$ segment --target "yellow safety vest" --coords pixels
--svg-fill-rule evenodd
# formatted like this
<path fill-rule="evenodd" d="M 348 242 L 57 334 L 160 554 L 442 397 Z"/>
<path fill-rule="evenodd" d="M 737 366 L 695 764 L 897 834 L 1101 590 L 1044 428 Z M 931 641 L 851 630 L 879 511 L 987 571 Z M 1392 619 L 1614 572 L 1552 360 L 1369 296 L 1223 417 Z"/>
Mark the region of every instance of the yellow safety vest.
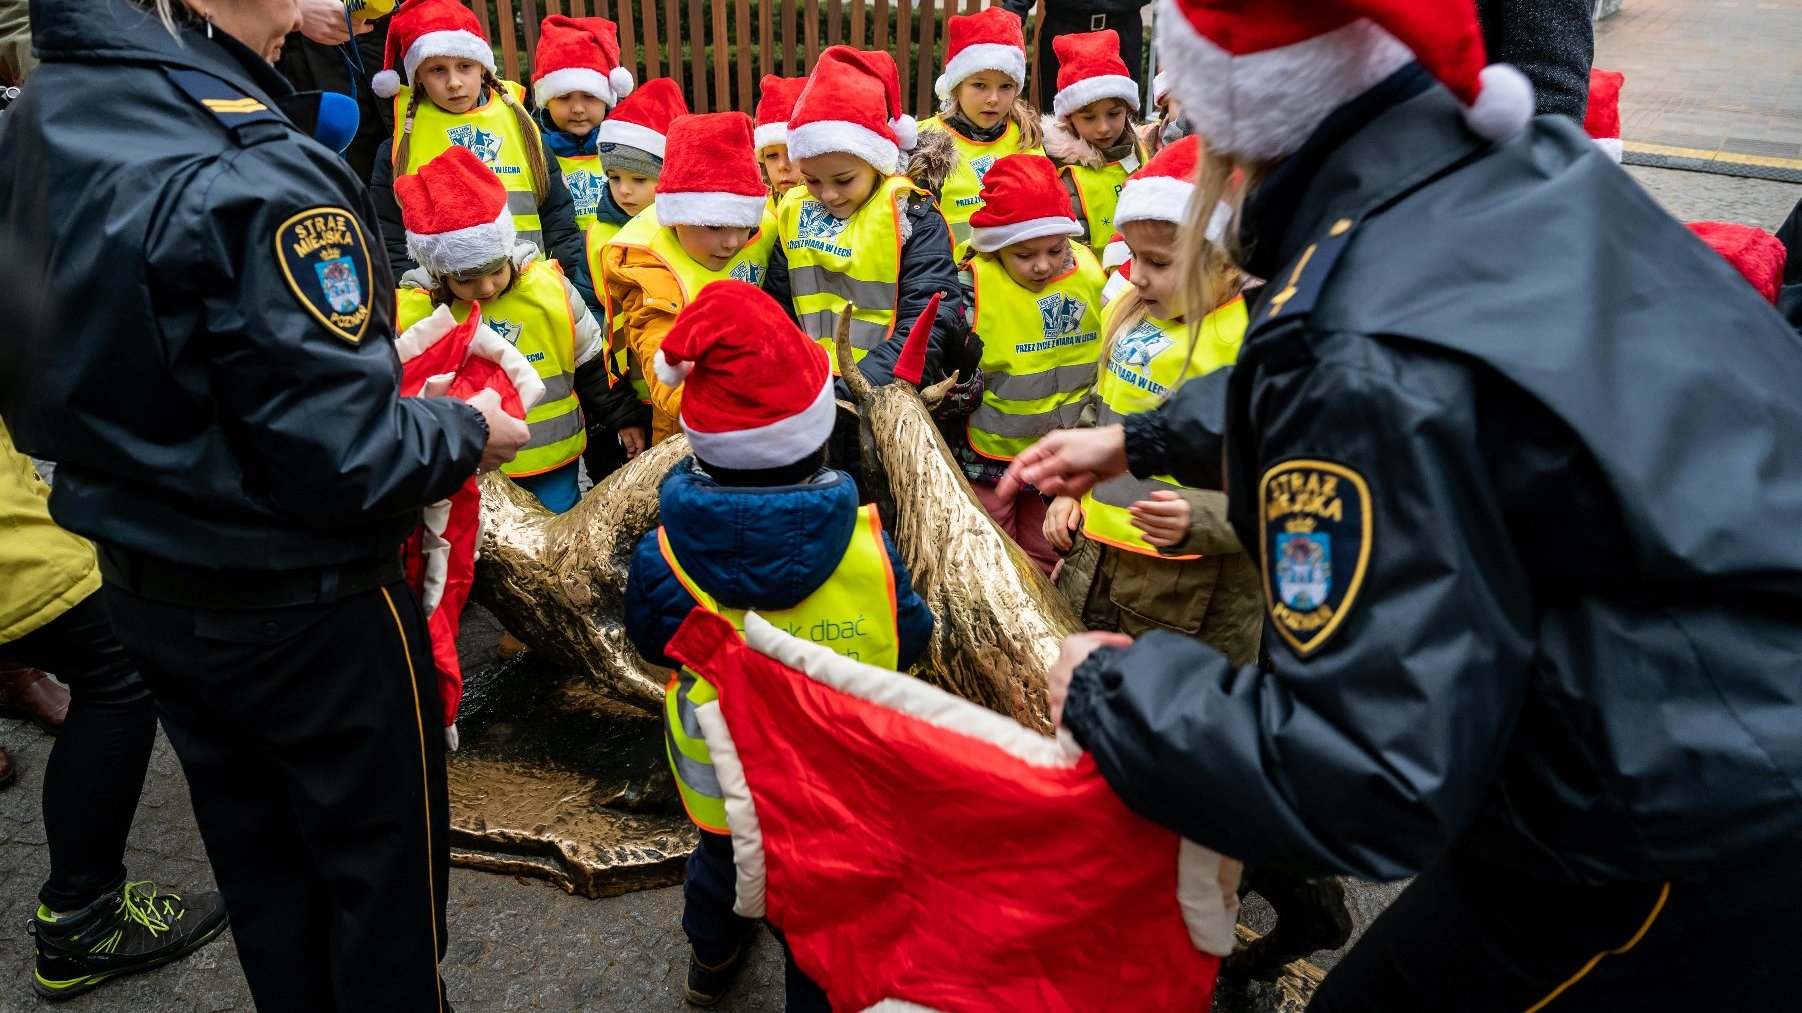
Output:
<path fill-rule="evenodd" d="M 623 340 L 615 341 L 615 330 L 618 323 L 617 314 L 609 312 L 604 325 L 604 360 L 608 374 L 610 387 L 622 381 L 629 382 L 641 403 L 649 404 L 649 389 L 638 363 Z M 585 230 L 585 249 L 590 278 L 598 295 L 605 299 L 603 275 L 604 252 L 625 226 L 597 220 Z M 645 217 L 645 212 L 640 212 L 639 218 Z"/>
<path fill-rule="evenodd" d="M 830 355 L 835 375 L 840 370 L 833 343 L 839 316 L 847 305 L 855 305 L 850 336 L 856 361 L 893 335 L 898 316 L 903 206 L 909 196 L 925 193 L 904 176 L 898 175 L 886 178 L 869 200 L 846 220 L 836 219 L 801 186 L 784 196 L 778 210 L 778 233 L 786 254 L 793 308 L 804 333 L 816 340 Z"/>
<path fill-rule="evenodd" d="M 984 342 L 981 365 L 985 386 L 982 402 L 968 418 L 967 433 L 972 449 L 996 460 L 1012 460 L 1049 431 L 1076 426 L 1095 379 L 1100 347 L 1101 292 L 1106 280 L 1098 261 L 1083 245 L 1072 243 L 1075 267 L 1038 293 L 1031 293 L 1014 281 L 995 257 L 979 256 L 969 262 L 974 281 L 975 329 Z"/>
<path fill-rule="evenodd" d="M 395 176 L 413 173 L 454 144 L 466 148 L 479 156 L 499 177 L 507 190 L 509 207 L 520 239 L 534 244 L 548 256 L 539 215 L 539 203 L 528 154 L 531 145 L 542 149 L 543 141 L 535 124 L 528 137 L 510 106 L 498 96 L 490 95 L 485 103 L 465 114 L 451 114 L 423 98 L 417 107 L 409 148 L 409 165 L 396 167 Z M 395 124 L 394 143 L 397 149 L 410 99 L 410 90 L 403 87 L 395 98 Z M 503 81 L 501 85 L 523 105 L 524 88 L 515 82 Z"/>
<path fill-rule="evenodd" d="M 1061 169 L 1067 191 L 1071 195 L 1078 220 L 1085 225 L 1086 233 L 1082 238 L 1096 255 L 1100 256 L 1115 232 L 1114 217 L 1121 191 L 1127 179 L 1139 170 L 1147 158 L 1143 146 L 1135 140 L 1133 153 L 1123 160 L 1095 168 L 1079 164 L 1071 164 Z"/>
<path fill-rule="evenodd" d="M 762 287 L 775 241 L 775 217 L 767 209 L 760 229 L 725 268 L 713 272 L 697 262 L 683 250 L 673 227 L 663 227 L 652 209 L 647 208 L 615 233 L 604 245 L 627 246 L 646 251 L 658 259 L 677 281 L 686 307 L 706 286 L 715 281 L 734 279 Z M 607 297 L 609 364 L 617 364 L 620 376 L 631 381 L 641 400 L 649 404 L 649 393 L 636 357 L 629 354 L 630 344 L 625 338 L 623 305 L 613 299 L 611 287 L 606 284 L 604 258 L 599 256 L 599 246 L 590 243 L 591 277 L 597 278 L 597 289 Z"/>
<path fill-rule="evenodd" d="M 597 210 L 600 200 L 600 190 L 608 185 L 598 155 L 568 157 L 558 156 L 557 160 L 574 207 L 576 227 L 585 233 L 590 226 L 597 223 Z"/>
<path fill-rule="evenodd" d="M 1156 409 L 1182 384 L 1235 362 L 1248 326 L 1248 310 L 1242 296 L 1217 308 L 1202 321 L 1193 342 L 1187 324 L 1147 318 L 1113 340 L 1095 388 L 1100 404 L 1097 425 L 1119 424 L 1126 416 Z M 1154 556 L 1161 555 L 1132 524 L 1129 507 L 1160 489 L 1179 490 L 1187 488 L 1168 475 L 1146 480 L 1124 475 L 1103 482 L 1083 497 L 1084 534 L 1091 539 L 1129 551 Z M 1114 302 L 1104 315 L 1104 327 L 1112 330 L 1121 303 Z M 1164 558 L 1193 559 L 1197 556 L 1172 556 Z"/>
<path fill-rule="evenodd" d="M 985 173 L 999 158 L 1016 153 L 1044 154 L 1042 148 L 1022 148 L 1020 127 L 1010 118 L 1004 135 L 991 142 L 973 141 L 949 126 L 941 116 L 935 116 L 918 125 L 921 131 L 940 130 L 948 134 L 959 155 L 956 165 L 943 184 L 939 205 L 952 233 L 954 247 L 962 245 L 970 236 L 969 218 L 986 204 L 979 194 Z"/>
<path fill-rule="evenodd" d="M 576 460 L 587 446 L 583 416 L 574 391 L 576 325 L 570 310 L 564 276 L 554 260 L 535 260 L 520 271 L 510 290 L 482 304 L 483 322 L 519 349 L 531 363 L 546 389 L 541 401 L 528 412 L 529 441 L 513 460 L 502 466 L 503 473 L 517 478 L 547 472 Z M 409 286 L 398 291 L 397 331 L 403 331 L 431 313 L 435 308 L 427 291 Z M 458 300 L 450 305 L 458 322 L 467 318 L 470 304 Z"/>
<path fill-rule="evenodd" d="M 757 610 L 764 620 L 798 638 L 820 644 L 843 656 L 893 671 L 899 662 L 899 639 L 895 578 L 874 506 L 860 507 L 856 530 L 837 568 L 819 588 L 795 606 L 780 610 Z M 666 696 L 666 748 L 682 801 L 692 820 L 702 829 L 723 834 L 728 832 L 723 796 L 695 712 L 701 706 L 718 698 L 714 686 L 685 666 L 669 679 Z M 724 606 L 699 588 L 678 561 L 661 527 L 657 539 L 663 557 L 679 581 L 700 606 L 729 620 L 742 633 L 746 609 Z"/>

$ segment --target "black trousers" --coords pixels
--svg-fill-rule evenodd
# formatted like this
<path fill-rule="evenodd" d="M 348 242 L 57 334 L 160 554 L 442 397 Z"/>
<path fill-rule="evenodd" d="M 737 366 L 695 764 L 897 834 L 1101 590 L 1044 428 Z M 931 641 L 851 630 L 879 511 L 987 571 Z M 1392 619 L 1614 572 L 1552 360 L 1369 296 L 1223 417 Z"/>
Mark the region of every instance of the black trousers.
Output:
<path fill-rule="evenodd" d="M 51 873 L 38 897 L 51 911 L 68 912 L 83 908 L 125 881 L 124 851 L 144 782 L 155 736 L 156 709 L 134 664 L 116 640 L 101 595 L 93 593 L 44 626 L 12 642 L 0 644 L 0 659 L 49 671 L 70 687 L 70 703 L 64 726 L 46 762 L 42 802 Z"/>
<path fill-rule="evenodd" d="M 731 959 L 750 940 L 757 922 L 733 912 L 736 895 L 736 871 L 730 836 L 702 831 L 698 845 L 686 862 L 685 901 L 682 923 L 697 959 L 710 966 L 718 966 Z M 770 930 L 784 949 L 785 1013 L 830 1013 L 830 1006 L 822 988 L 797 967 L 781 933 L 772 925 Z"/>
<path fill-rule="evenodd" d="M 448 816 L 439 696 L 424 617 L 413 593 L 401 583 L 329 603 L 250 611 L 206 611 L 153 602 L 109 583 L 105 589 L 119 639 L 138 661 L 187 776 L 199 826 L 230 916 L 243 970 L 261 1013 L 356 1011 L 424 1013 L 446 1010 L 437 966 L 445 951 L 445 903 L 448 875 Z"/>
<path fill-rule="evenodd" d="M 1802 929 L 1802 843 L 1774 859 L 1691 880 L 1601 887 L 1578 887 L 1540 882 L 1491 864 L 1455 856 L 1418 877 L 1331 972 L 1308 1009 L 1313 1012 L 1496 1011 L 1500 1013 L 1697 1013 L 1714 1010 L 1753 1013 L 1799 1008 L 1791 969 Z"/>

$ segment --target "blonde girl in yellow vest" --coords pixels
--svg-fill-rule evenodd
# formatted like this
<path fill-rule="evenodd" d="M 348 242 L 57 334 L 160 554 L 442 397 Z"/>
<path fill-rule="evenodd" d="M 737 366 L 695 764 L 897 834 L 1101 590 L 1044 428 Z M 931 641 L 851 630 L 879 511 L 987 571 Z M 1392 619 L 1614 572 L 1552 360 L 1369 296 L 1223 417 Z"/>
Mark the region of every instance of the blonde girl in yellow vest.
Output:
<path fill-rule="evenodd" d="M 1046 501 L 1036 489 L 1024 488 L 1004 497 L 995 486 L 1009 462 L 1050 431 L 1077 426 L 1093 383 L 1100 347 L 1103 272 L 1095 256 L 1071 239 L 1081 231 L 1064 199 L 1055 166 L 1043 155 L 1017 154 L 1001 158 L 986 174 L 982 191 L 985 205 L 972 216 L 964 266 L 974 308 L 973 327 L 981 342 L 981 396 L 959 431 L 948 435 L 977 496 L 992 517 L 1048 574 L 1058 558 L 1043 534 Z"/>
<path fill-rule="evenodd" d="M 1055 37 L 1052 43 L 1060 61 L 1053 111 L 1043 119 L 1045 153 L 1060 167 L 1076 219 L 1085 226 L 1082 239 L 1099 257 L 1116 230 L 1115 210 L 1123 184 L 1149 159 L 1136 131 L 1140 89 L 1120 57 L 1118 34 L 1110 30 Z"/>
<path fill-rule="evenodd" d="M 1026 72 L 1026 55 L 1020 17 L 1001 7 L 988 7 L 976 14 L 951 16 L 948 21 L 947 65 L 935 84 L 941 112 L 919 125 L 922 132 L 941 131 L 953 142 L 957 158 L 939 193 L 939 206 L 952 230 L 954 244 L 969 239 L 969 218 L 983 205 L 980 191 L 984 175 L 996 161 L 1012 153 L 1043 153 L 1038 111 L 1021 96 Z"/>
<path fill-rule="evenodd" d="M 888 383 L 908 334 L 937 294 L 941 296 L 926 354 L 925 382 L 932 383 L 944 375 L 948 353 L 955 361 L 963 354 L 963 305 L 948 227 L 929 194 L 899 170 L 902 152 L 912 150 L 919 139 L 914 119 L 902 112 L 898 72 L 890 55 L 835 45 L 822 53 L 787 125 L 788 153 L 803 176 L 804 186 L 787 192 L 777 209 L 779 243 L 772 252 L 765 290 L 788 306 L 803 332 L 827 350 L 836 373 L 850 365 L 838 362 L 832 340 L 841 312 L 851 307 L 850 339 L 856 363 L 873 383 Z"/>
<path fill-rule="evenodd" d="M 1189 489 L 1166 477 L 1141 479 L 1127 474 L 1102 483 L 1080 500 L 1061 496 L 1053 501 L 1044 522 L 1045 539 L 1066 556 L 1057 583 L 1089 628 L 1138 636 L 1158 627 L 1203 639 L 1242 665 L 1255 661 L 1264 608 L 1258 571 L 1226 520 L 1224 493 Z M 1108 425 L 1158 406 L 1182 385 L 1235 361 L 1248 323 L 1242 276 L 1217 243 L 1225 216 L 1219 216 L 1198 253 L 1221 298 L 1200 320 L 1190 320 L 1181 301 L 1178 230 L 1191 200 L 1200 144 L 1190 136 L 1168 146 L 1124 190 L 1119 208 L 1120 231 L 1131 252 L 1130 289 L 1108 305 L 1104 319 L 1105 340 L 1088 424 Z"/>
<path fill-rule="evenodd" d="M 545 386 L 545 394 L 527 414 L 528 444 L 502 470 L 556 513 L 568 511 L 578 500 L 579 461 L 587 442 L 586 416 L 593 416 L 607 392 L 601 328 L 555 261 L 541 259 L 533 246 L 520 240 L 506 208 L 506 191 L 475 155 L 453 146 L 413 174 L 395 181 L 405 209 L 408 248 L 422 266 L 403 276 L 397 290 L 396 330 L 403 333 L 442 305 L 448 305 L 459 322 L 478 312 L 490 329 L 519 348 Z"/>
<path fill-rule="evenodd" d="M 679 432 L 680 381 L 657 367 L 663 341 L 688 305 L 713 283 L 733 278 L 756 286 L 762 283 L 775 239 L 775 219 L 767 204 L 767 190 L 752 160 L 753 131 L 750 119 L 741 112 L 681 116 L 670 129 L 665 169 L 657 184 L 655 204 L 621 230 L 605 248 L 598 272 L 606 298 L 613 346 L 624 345 L 636 361 L 654 366 L 641 375 L 652 409 L 650 443 L 657 444 Z"/>
<path fill-rule="evenodd" d="M 575 224 L 573 204 L 560 168 L 525 104 L 523 86 L 497 78 L 493 51 L 475 14 L 454 0 L 407 0 L 392 17 L 387 38 L 387 68 L 375 75 L 371 87 L 380 96 L 394 100 L 394 135 L 379 148 L 370 184 L 391 266 L 397 278 L 416 266 L 406 249 L 403 211 L 392 183 L 412 173 L 450 147 L 461 147 L 475 154 L 505 186 L 508 210 L 518 235 L 558 262 L 592 305 L 592 288 L 583 259 L 582 236 Z"/>

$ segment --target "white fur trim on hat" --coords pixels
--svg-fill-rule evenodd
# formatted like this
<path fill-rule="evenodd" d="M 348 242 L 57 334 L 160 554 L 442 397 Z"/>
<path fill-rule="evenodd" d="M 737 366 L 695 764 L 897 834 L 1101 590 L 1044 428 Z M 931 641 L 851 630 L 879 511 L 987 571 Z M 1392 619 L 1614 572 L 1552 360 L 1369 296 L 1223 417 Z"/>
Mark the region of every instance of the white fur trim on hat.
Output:
<path fill-rule="evenodd" d="M 1153 77 L 1153 98 L 1154 104 L 1163 104 L 1171 88 L 1171 74 L 1167 71 L 1160 71 Z"/>
<path fill-rule="evenodd" d="M 1169 176 L 1134 176 L 1127 181 L 1119 196 L 1114 219 L 1116 228 L 1130 222 L 1148 220 L 1165 221 L 1180 224 L 1186 220 L 1188 206 L 1195 190 L 1193 182 Z"/>
<path fill-rule="evenodd" d="M 1116 239 L 1109 242 L 1104 248 L 1100 262 L 1105 271 L 1114 271 L 1130 261 L 1132 256 L 1129 245 L 1122 239 Z"/>
<path fill-rule="evenodd" d="M 414 40 L 404 57 L 403 64 L 407 81 L 413 83 L 415 70 L 424 60 L 435 57 L 462 57 L 478 63 L 492 73 L 496 72 L 492 47 L 477 35 L 463 30 L 445 30 L 425 33 Z"/>
<path fill-rule="evenodd" d="M 768 205 L 768 195 L 751 196 L 726 192 L 667 192 L 657 194 L 654 206 L 660 224 L 664 226 L 685 225 L 754 228 L 760 225 Z"/>
<path fill-rule="evenodd" d="M 533 84 L 534 101 L 541 107 L 553 99 L 575 92 L 584 92 L 594 95 L 609 106 L 616 105 L 621 96 L 617 95 L 608 76 L 588 67 L 568 67 L 545 74 Z"/>
<path fill-rule="evenodd" d="M 648 126 L 617 120 L 606 120 L 600 125 L 596 139 L 596 144 L 620 144 L 646 151 L 660 159 L 665 157 L 667 137 Z"/>
<path fill-rule="evenodd" d="M 1108 279 L 1104 285 L 1101 296 L 1103 306 L 1107 305 L 1133 287 L 1132 283 L 1129 277 L 1119 271 L 1115 271 Z M 1131 262 L 1129 257 L 1126 263 Z"/>
<path fill-rule="evenodd" d="M 1372 87 L 1415 58 L 1409 48 L 1367 18 L 1300 43 L 1236 57 L 1194 31 L 1176 0 L 1159 0 L 1157 41 L 1161 63 L 1171 76 L 1171 93 L 1211 150 L 1261 162 L 1293 154 L 1331 111 Z"/>
<path fill-rule="evenodd" d="M 710 433 L 694 430 L 682 417 L 682 429 L 688 435 L 692 451 L 701 461 L 736 470 L 765 469 L 791 465 L 817 450 L 827 442 L 833 430 L 837 411 L 833 382 L 829 374 L 819 393 L 809 406 L 798 413 L 765 425 L 746 429 Z"/>
<path fill-rule="evenodd" d="M 499 260 L 511 254 L 517 241 L 517 232 L 511 211 L 504 207 L 494 221 L 434 235 L 406 232 L 406 245 L 409 253 L 420 266 L 436 277 L 474 269 Z"/>
<path fill-rule="evenodd" d="M 546 389 L 534 366 L 516 346 L 502 337 L 484 322 L 478 325 L 469 345 L 470 354 L 485 358 L 499 365 L 512 383 L 520 399 L 522 408 L 529 411 L 544 397 Z"/>
<path fill-rule="evenodd" d="M 756 127 L 754 131 L 754 149 L 760 152 L 765 148 L 775 145 L 788 145 L 788 131 L 786 122 L 764 124 Z"/>
<path fill-rule="evenodd" d="M 402 363 L 410 361 L 435 344 L 457 326 L 457 321 L 449 306 L 441 304 L 425 317 L 417 321 L 398 335 L 394 345 L 397 356 Z"/>
<path fill-rule="evenodd" d="M 1624 155 L 1624 146 L 1622 138 L 1617 137 L 1613 138 L 1592 138 L 1595 144 L 1606 153 L 1611 160 L 1617 163 L 1622 162 Z"/>
<path fill-rule="evenodd" d="M 796 160 L 832 153 L 845 153 L 860 158 L 886 175 L 898 170 L 901 150 L 897 144 L 868 128 L 848 121 L 818 121 L 789 127 L 789 158 Z"/>
<path fill-rule="evenodd" d="M 1521 71 L 1509 64 L 1491 64 L 1482 69 L 1479 76 L 1480 88 L 1476 100 L 1463 110 L 1466 124 L 1478 135 L 1488 140 L 1503 140 L 1522 130 L 1534 114 L 1535 102 L 1532 84 Z"/>
<path fill-rule="evenodd" d="M 660 382 L 672 388 L 681 386 L 694 368 L 694 363 L 686 361 L 674 364 L 669 363 L 661 349 L 654 354 L 653 370 Z"/>
<path fill-rule="evenodd" d="M 1026 74 L 1026 56 L 1023 50 L 1012 45 L 997 43 L 987 43 L 968 46 L 946 65 L 944 72 L 935 82 L 935 92 L 941 102 L 949 102 L 956 87 L 975 74 L 992 70 L 1008 75 L 1017 85 L 1023 87 Z"/>
<path fill-rule="evenodd" d="M 990 253 L 1014 244 L 1053 235 L 1074 236 L 1083 233 L 1083 226 L 1067 216 L 1049 216 L 1001 226 L 972 228 L 969 241 L 971 247 L 979 252 Z"/>
<path fill-rule="evenodd" d="M 1066 118 L 1073 112 L 1089 104 L 1109 98 L 1117 99 L 1125 103 L 1135 112 L 1140 110 L 1139 86 L 1129 76 L 1115 75 L 1101 75 L 1080 80 L 1057 92 L 1053 104 L 1054 115 L 1060 119 Z"/>

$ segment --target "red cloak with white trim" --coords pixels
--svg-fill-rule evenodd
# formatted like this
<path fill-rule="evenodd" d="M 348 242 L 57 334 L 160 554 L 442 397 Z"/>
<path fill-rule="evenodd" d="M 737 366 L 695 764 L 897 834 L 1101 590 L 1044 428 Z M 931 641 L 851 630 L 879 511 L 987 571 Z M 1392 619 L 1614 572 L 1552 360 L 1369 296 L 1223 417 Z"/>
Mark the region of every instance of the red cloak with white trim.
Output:
<path fill-rule="evenodd" d="M 522 353 L 482 323 L 479 304 L 472 304 L 467 318 L 460 325 L 445 304 L 400 334 L 395 346 L 402 363 L 402 396 L 441 395 L 465 400 L 486 388 L 498 393 L 503 410 L 521 420 L 544 393 L 543 383 Z M 454 725 L 463 691 L 457 645 L 460 618 L 472 584 L 480 526 L 480 492 L 474 476 L 447 499 L 425 508 L 421 528 L 409 540 L 406 552 L 408 579 L 415 587 L 427 612 L 434 660 L 437 667 L 446 728 Z"/>
<path fill-rule="evenodd" d="M 859 663 L 781 632 L 752 613 L 742 637 L 721 617 L 696 608 L 666 650 L 715 685 L 720 698 L 697 711 L 724 795 L 736 862 L 738 914 L 766 918 L 784 932 L 799 967 L 824 989 L 834 1009 L 846 1011 L 1113 1011 L 1191 1013 L 1208 1008 L 1221 957 L 1233 946 L 1238 865 L 1132 813 L 1101 777 L 1092 758 L 1066 736 L 1049 740 L 1007 718 L 906 676 Z"/>

